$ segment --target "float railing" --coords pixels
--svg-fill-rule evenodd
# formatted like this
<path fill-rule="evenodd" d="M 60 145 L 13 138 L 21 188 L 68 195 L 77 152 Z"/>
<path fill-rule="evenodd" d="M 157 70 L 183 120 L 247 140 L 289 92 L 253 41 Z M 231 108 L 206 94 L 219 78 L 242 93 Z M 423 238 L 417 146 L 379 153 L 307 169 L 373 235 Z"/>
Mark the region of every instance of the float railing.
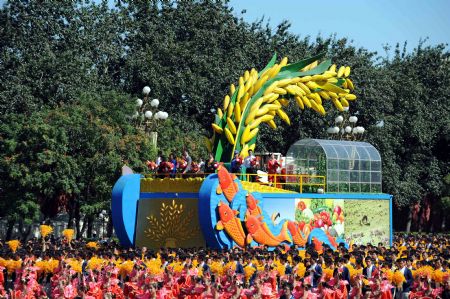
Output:
<path fill-rule="evenodd" d="M 239 177 L 241 180 L 279 188 L 286 189 L 303 193 L 307 187 L 307 192 L 312 192 L 311 188 L 317 187 L 317 189 L 321 188 L 325 193 L 326 189 L 326 176 L 303 174 L 278 174 L 260 173 L 259 174 L 247 173 L 243 174 L 238 173 L 234 174 Z M 144 175 L 147 178 L 188 178 L 203 178 L 212 173 L 196 172 L 198 173 L 177 173 L 173 174 L 167 173 L 152 173 Z"/>

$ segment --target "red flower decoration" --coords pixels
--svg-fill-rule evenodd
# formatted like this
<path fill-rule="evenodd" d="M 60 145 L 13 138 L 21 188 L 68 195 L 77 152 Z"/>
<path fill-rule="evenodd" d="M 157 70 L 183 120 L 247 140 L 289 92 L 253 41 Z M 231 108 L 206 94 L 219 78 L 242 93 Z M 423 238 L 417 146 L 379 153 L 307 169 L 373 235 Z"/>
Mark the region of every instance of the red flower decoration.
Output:
<path fill-rule="evenodd" d="M 331 217 L 330 219 L 330 214 L 328 212 L 324 211 L 322 211 L 319 216 L 322 220 L 325 225 L 331 226 L 332 224 Z"/>
<path fill-rule="evenodd" d="M 334 209 L 334 213 L 335 213 L 339 216 L 341 214 L 342 210 L 340 206 L 336 206 Z"/>
<path fill-rule="evenodd" d="M 297 206 L 297 210 L 298 209 L 302 211 L 306 209 L 306 204 L 302 201 L 300 201 Z"/>

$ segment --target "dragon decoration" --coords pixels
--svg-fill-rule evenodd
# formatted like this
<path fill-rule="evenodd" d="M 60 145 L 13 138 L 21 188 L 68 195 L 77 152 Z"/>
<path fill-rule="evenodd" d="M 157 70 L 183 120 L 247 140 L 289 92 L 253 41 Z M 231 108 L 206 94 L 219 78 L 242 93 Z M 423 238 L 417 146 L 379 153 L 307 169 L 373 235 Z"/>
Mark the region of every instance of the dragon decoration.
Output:
<path fill-rule="evenodd" d="M 277 126 L 274 120 L 277 115 L 279 117 L 290 126 L 290 118 L 283 109 L 293 100 L 301 110 L 308 108 L 312 109 L 322 116 L 326 114 L 324 106 L 328 100 L 340 111 L 349 106 L 349 101 L 356 100 L 356 96 L 350 92 L 355 89 L 353 83 L 349 77 L 350 73 L 350 66 L 344 66 L 338 67 L 329 60 L 320 61 L 326 55 L 322 54 L 288 65 L 288 60 L 285 56 L 279 63 L 275 63 L 277 58 L 275 54 L 265 68 L 259 72 L 253 68 L 249 72 L 247 69 L 239 79 L 238 86 L 231 84 L 229 93 L 224 98 L 222 107 L 217 109 L 217 113 L 212 124 L 213 134 L 211 138 L 205 137 L 206 146 L 209 152 L 215 153 L 215 161 L 230 162 L 233 157 L 233 153 L 237 150 L 242 158 L 248 157 L 248 149 L 255 150 L 255 144 L 260 124 L 266 124 L 275 130 Z"/>
<path fill-rule="evenodd" d="M 217 172 L 217 179 L 216 186 L 211 192 L 211 204 L 215 206 L 215 212 L 217 221 L 215 227 L 217 238 L 222 240 L 226 238 L 232 240 L 234 244 L 240 247 L 264 245 L 271 247 L 275 247 L 283 244 L 287 246 L 295 245 L 302 247 L 312 243 L 318 251 L 322 251 L 322 244 L 328 244 L 332 249 L 336 249 L 339 243 L 343 243 L 347 246 L 344 240 L 333 236 L 326 230 L 308 225 L 301 225 L 297 221 L 293 221 L 284 219 L 275 225 L 274 216 L 269 216 L 263 209 L 260 194 L 256 192 L 251 193 L 243 190 L 239 180 L 234 174 L 230 174 L 224 166 L 220 165 Z"/>

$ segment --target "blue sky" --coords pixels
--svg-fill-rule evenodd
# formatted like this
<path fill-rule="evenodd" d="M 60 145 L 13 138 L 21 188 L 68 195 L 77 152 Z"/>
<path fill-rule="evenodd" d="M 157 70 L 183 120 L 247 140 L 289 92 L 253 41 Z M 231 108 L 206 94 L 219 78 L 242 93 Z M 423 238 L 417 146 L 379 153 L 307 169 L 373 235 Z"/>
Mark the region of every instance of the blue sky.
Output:
<path fill-rule="evenodd" d="M 408 50 L 412 50 L 418 43 L 421 38 L 429 38 L 426 45 L 432 45 L 440 43 L 450 43 L 450 0 L 351 0 L 335 1 L 325 0 L 321 1 L 287 0 L 230 0 L 229 5 L 234 8 L 234 12 L 236 16 L 243 16 L 246 21 L 252 22 L 264 16 L 269 21 L 273 28 L 283 20 L 288 20 L 292 26 L 290 31 L 302 37 L 309 35 L 314 38 L 319 34 L 326 37 L 334 33 L 339 37 L 347 37 L 352 40 L 354 45 L 384 54 L 383 45 L 388 44 L 394 46 L 397 42 L 402 43 L 408 40 Z M 245 9 L 246 13 L 241 15 L 241 11 Z M 6 0 L 0 0 L 1 6 Z"/>
<path fill-rule="evenodd" d="M 292 24 L 290 31 L 303 37 L 309 35 L 314 38 L 319 34 L 326 37 L 334 33 L 339 37 L 349 37 L 355 46 L 363 47 L 384 55 L 383 44 L 389 44 L 393 46 L 398 42 L 408 41 L 408 50 L 412 50 L 418 43 L 421 38 L 429 38 L 427 45 L 432 45 L 440 43 L 450 43 L 450 0 L 360 0 L 328 1 L 280 0 L 276 1 L 270 0 L 230 0 L 230 6 L 234 7 L 234 12 L 237 16 L 241 16 L 241 11 L 246 8 L 246 13 L 242 15 L 246 21 L 255 21 L 263 16 L 269 21 L 273 28 L 283 20 L 288 20 Z"/>

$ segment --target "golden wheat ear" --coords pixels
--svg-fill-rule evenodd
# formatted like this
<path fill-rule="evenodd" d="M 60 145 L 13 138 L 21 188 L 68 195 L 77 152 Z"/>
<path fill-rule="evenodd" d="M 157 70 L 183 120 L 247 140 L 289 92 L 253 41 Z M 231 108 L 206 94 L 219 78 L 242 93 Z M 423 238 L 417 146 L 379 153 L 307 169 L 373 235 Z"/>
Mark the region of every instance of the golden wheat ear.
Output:
<path fill-rule="evenodd" d="M 324 58 L 324 53 L 295 63 L 289 64 L 286 56 L 277 64 L 275 54 L 264 69 L 258 73 L 255 69 L 245 71 L 239 79 L 238 85 L 231 84 L 230 93 L 223 98 L 222 105 L 217 110 L 214 121 L 211 126 L 214 132 L 212 139 L 204 138 L 207 149 L 214 153 L 216 161 L 230 162 L 237 150 L 242 158 L 246 158 L 249 149 L 255 150 L 256 139 L 261 125 L 265 124 L 276 130 L 275 118 L 278 117 L 287 124 L 291 123 L 289 116 L 283 109 L 292 102 L 296 103 L 300 110 L 312 109 L 323 116 L 327 113 L 323 105 L 325 101 L 330 101 L 340 112 L 349 106 L 349 101 L 355 100 L 356 96 L 350 93 L 354 88 L 353 82 L 348 78 L 351 71 L 349 66 L 342 66 L 336 71 L 336 65 L 332 65 L 330 60 L 320 61 Z"/>

